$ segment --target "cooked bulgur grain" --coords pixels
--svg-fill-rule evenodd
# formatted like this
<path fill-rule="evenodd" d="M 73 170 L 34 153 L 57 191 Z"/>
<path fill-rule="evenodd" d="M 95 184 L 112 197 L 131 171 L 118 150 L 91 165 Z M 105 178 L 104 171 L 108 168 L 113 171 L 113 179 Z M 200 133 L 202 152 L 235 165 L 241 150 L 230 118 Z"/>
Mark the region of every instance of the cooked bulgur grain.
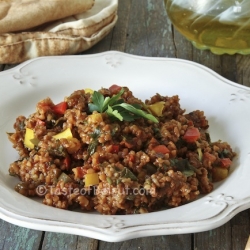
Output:
<path fill-rule="evenodd" d="M 158 107 L 158 122 L 126 112 L 128 116 L 135 119 L 122 121 L 113 117 L 119 118 L 118 114 L 126 115 L 119 109 L 106 112 L 98 110 L 92 110 L 95 103 L 94 94 L 80 90 L 75 91 L 61 103 L 55 105 L 49 97 L 37 103 L 36 112 L 27 117 L 19 116 L 14 124 L 15 132 L 8 135 L 11 142 L 20 155 L 18 160 L 10 164 L 9 173 L 20 178 L 21 182 L 15 187 L 16 191 L 26 196 L 42 196 L 44 204 L 63 209 L 69 209 L 80 208 L 85 211 L 96 210 L 103 214 L 124 214 L 152 212 L 161 209 L 179 206 L 195 200 L 202 193 L 210 193 L 213 188 L 213 181 L 221 180 L 227 177 L 230 166 L 235 154 L 228 143 L 219 141 L 211 143 L 209 134 L 206 130 L 209 126 L 203 111 L 197 110 L 187 114 L 182 109 L 177 95 L 170 97 L 156 94 L 144 103 L 133 95 L 127 87 L 112 86 L 108 88 L 102 88 L 97 92 L 104 98 L 116 98 L 116 102 L 128 104 L 147 113 L 155 112 Z M 154 106 L 154 110 L 149 109 Z"/>

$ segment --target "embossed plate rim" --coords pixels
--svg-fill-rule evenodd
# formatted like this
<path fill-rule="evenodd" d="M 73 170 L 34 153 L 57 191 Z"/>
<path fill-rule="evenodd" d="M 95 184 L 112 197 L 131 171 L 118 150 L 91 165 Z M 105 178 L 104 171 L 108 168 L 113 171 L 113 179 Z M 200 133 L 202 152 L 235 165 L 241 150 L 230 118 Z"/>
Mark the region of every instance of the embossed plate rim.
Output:
<path fill-rule="evenodd" d="M 248 167 L 250 163 L 250 146 L 246 143 L 250 140 L 250 136 L 243 133 L 250 125 L 246 118 L 250 113 L 248 108 L 250 100 L 250 89 L 227 80 L 211 70 L 199 64 L 179 59 L 169 58 L 158 58 L 137 56 L 115 51 L 111 51 L 98 54 L 78 56 L 60 56 L 36 58 L 0 73 L 0 174 L 0 217 L 5 220 L 14 224 L 39 230 L 67 233 L 85 236 L 115 242 L 145 236 L 190 233 L 213 229 L 225 223 L 239 212 L 250 207 L 250 196 L 246 190 L 250 190 L 250 182 L 247 183 L 246 177 L 250 174 Z M 217 184 L 213 192 L 191 203 L 177 208 L 141 215 L 109 216 L 92 213 L 88 214 L 61 210 L 43 205 L 37 201 L 21 196 L 13 190 L 13 177 L 9 177 L 7 171 L 8 165 L 16 155 L 6 138 L 5 130 L 10 130 L 16 116 L 22 113 L 29 114 L 38 100 L 50 95 L 54 101 L 58 101 L 66 95 L 79 88 L 89 87 L 89 84 L 93 84 L 92 88 L 110 85 L 114 83 L 128 85 L 134 93 L 144 99 L 158 91 L 162 93 L 172 95 L 177 93 L 180 97 L 182 106 L 187 109 L 204 108 L 209 120 L 217 128 L 210 131 L 214 139 L 226 139 L 235 149 L 239 153 L 234 163 L 234 167 L 227 180 Z M 217 109 L 224 108 L 222 113 Z M 235 119 L 241 122 L 232 123 Z M 242 183 L 245 189 L 241 189 Z M 245 116 L 240 115 L 243 111 Z M 17 200 L 19 205 L 15 206 Z M 226 109 L 229 105 L 230 109 Z"/>

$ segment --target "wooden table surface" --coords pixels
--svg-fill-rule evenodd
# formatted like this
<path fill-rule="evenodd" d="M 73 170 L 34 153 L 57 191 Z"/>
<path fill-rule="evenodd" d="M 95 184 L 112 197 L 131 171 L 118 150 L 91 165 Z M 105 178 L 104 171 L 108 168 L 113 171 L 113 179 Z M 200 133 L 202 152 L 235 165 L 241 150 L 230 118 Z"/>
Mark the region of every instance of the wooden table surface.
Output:
<path fill-rule="evenodd" d="M 146 56 L 158 57 L 179 58 L 193 61 L 206 66 L 226 78 L 240 84 L 250 86 L 250 56 L 234 55 L 233 56 L 227 55 L 217 56 L 208 51 L 201 51 L 196 49 L 177 32 L 172 26 L 165 12 L 163 0 L 120 0 L 119 3 L 118 15 L 119 19 L 115 27 L 110 34 L 95 46 L 82 54 L 90 54 L 112 50 L 122 51 L 130 54 Z M 0 249 L 10 250 L 11 249 L 25 250 L 52 249 L 101 249 L 99 250 L 125 249 L 133 250 L 144 249 L 199 250 L 207 250 L 211 249 L 220 250 L 226 249 L 240 250 L 245 248 L 250 232 L 250 218 L 249 209 L 240 213 L 224 225 L 216 229 L 200 233 L 173 235 L 169 236 L 165 235 L 154 237 L 141 238 L 115 243 L 110 243 L 80 236 L 56 233 L 37 231 L 16 226 L 0 220 Z M 16 65 L 0 65 L 0 71 L 8 69 Z"/>

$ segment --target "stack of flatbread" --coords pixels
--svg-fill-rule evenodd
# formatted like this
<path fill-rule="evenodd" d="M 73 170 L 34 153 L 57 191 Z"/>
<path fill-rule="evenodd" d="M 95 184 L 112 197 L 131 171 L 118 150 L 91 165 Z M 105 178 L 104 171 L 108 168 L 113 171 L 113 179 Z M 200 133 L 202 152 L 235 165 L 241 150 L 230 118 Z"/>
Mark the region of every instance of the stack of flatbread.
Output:
<path fill-rule="evenodd" d="M 0 0 L 0 64 L 10 64 L 19 63 L 40 56 L 63 55 L 75 54 L 87 50 L 98 42 L 108 34 L 114 26 L 117 20 L 117 12 L 118 0 Z"/>

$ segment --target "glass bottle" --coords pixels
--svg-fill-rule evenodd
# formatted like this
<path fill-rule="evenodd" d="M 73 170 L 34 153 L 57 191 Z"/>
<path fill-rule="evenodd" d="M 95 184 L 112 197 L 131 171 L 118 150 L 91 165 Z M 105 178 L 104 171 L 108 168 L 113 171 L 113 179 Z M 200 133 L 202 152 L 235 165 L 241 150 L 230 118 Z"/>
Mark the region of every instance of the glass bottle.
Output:
<path fill-rule="evenodd" d="M 250 0 L 237 0 L 239 1 L 231 0 L 164 0 L 167 13 L 172 23 L 179 32 L 192 42 L 194 46 L 200 49 L 209 49 L 216 54 L 233 54 L 237 53 L 244 54 L 250 54 Z"/>

